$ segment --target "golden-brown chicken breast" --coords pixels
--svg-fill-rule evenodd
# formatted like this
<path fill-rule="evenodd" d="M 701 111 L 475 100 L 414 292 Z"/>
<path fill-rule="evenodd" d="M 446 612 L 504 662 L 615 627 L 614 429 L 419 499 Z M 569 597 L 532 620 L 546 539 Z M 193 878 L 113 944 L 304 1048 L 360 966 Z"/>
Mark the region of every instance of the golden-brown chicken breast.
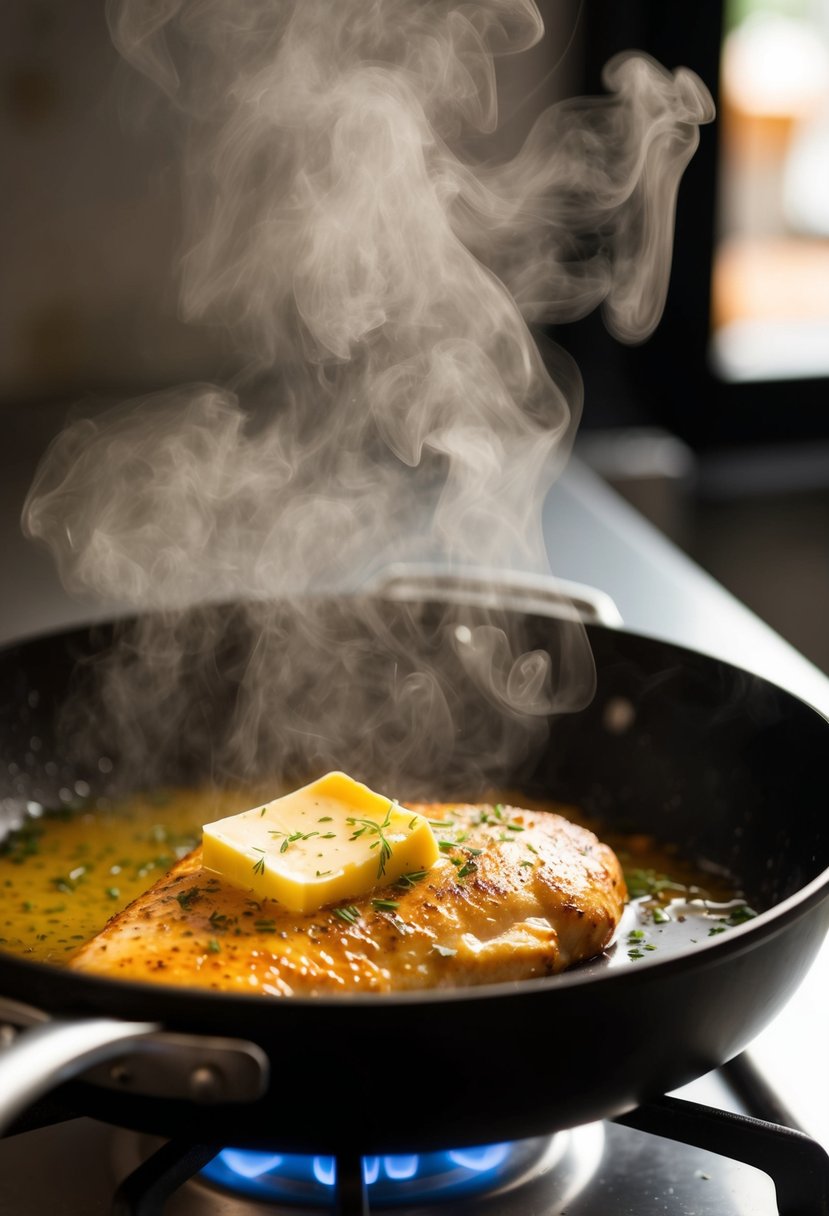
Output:
<path fill-rule="evenodd" d="M 178 863 L 169 874 L 120 913 L 72 958 L 70 967 L 122 979 L 154 981 L 241 993 L 280 996 L 386 991 L 477 984 L 550 975 L 600 953 L 610 943 L 627 895 L 617 856 L 592 833 L 556 814 L 498 805 L 407 804 L 431 819 L 441 845 L 441 859 L 427 872 L 373 892 L 371 896 L 304 914 L 291 913 L 275 901 L 261 902 L 202 868 L 199 848 Z"/>

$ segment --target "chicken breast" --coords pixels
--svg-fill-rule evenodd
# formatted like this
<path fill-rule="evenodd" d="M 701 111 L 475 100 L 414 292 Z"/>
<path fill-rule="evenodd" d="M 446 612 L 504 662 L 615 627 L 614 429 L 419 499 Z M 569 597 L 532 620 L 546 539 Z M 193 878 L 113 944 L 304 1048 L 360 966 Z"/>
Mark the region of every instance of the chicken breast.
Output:
<path fill-rule="evenodd" d="M 616 855 L 589 831 L 556 814 L 499 805 L 406 804 L 430 818 L 441 844 L 441 858 L 429 871 L 373 892 L 370 897 L 303 915 L 229 885 L 201 866 L 201 848 L 184 857 L 167 875 L 115 917 L 69 961 L 72 968 L 126 980 L 152 981 L 238 993 L 280 996 L 389 991 L 433 987 L 471 985 L 551 975 L 602 952 L 612 939 L 627 895 Z"/>

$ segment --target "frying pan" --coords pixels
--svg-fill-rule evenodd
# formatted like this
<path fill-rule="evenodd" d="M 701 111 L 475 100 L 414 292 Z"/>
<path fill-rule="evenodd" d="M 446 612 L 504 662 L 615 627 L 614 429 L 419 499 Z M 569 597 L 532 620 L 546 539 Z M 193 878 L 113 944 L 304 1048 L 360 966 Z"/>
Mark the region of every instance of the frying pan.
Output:
<path fill-rule="evenodd" d="M 557 717 L 544 744 L 501 775 L 503 786 L 577 805 L 612 829 L 636 829 L 736 875 L 749 903 L 761 913 L 755 919 L 672 954 L 652 953 L 630 966 L 591 964 L 551 978 L 459 990 L 433 990 L 377 996 L 268 999 L 113 981 L 0 954 L 0 1015 L 25 1030 L 0 1059 L 0 1108 L 4 1122 L 55 1083 L 70 1109 L 118 1124 L 171 1137 L 185 1130 L 193 1140 L 318 1152 L 396 1152 L 528 1137 L 623 1113 L 719 1065 L 740 1051 L 783 1005 L 810 965 L 829 924 L 829 827 L 826 774 L 829 721 L 787 692 L 722 661 L 606 625 L 588 624 L 598 687 L 587 709 Z M 34 790 L 42 802 L 79 772 L 94 786 L 95 777 L 60 750 L 53 724 L 80 657 L 106 650 L 120 626 L 99 626 L 17 644 L 0 653 L 0 833 L 19 821 L 21 801 Z M 573 625 L 538 601 L 505 590 L 499 612 L 527 643 L 557 659 Z M 416 612 L 426 634 L 488 618 L 479 596 L 445 589 L 421 591 Z M 172 755 L 163 779 L 188 781 L 209 773 L 209 745 L 203 754 Z M 367 605 L 393 628 L 413 608 L 404 595 L 372 598 Z M 235 688 L 216 661 L 209 705 L 218 726 Z M 53 773 L 34 766 L 27 740 L 38 734 Z M 453 765 L 431 775 L 441 796 L 450 797 Z"/>

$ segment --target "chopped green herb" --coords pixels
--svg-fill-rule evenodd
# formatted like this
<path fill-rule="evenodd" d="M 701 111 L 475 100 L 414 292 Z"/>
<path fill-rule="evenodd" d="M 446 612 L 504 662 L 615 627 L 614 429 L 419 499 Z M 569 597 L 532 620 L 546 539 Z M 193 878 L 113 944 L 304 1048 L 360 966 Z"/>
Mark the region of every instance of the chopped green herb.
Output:
<path fill-rule="evenodd" d="M 427 870 L 420 870 L 401 875 L 396 881 L 394 885 L 399 888 L 407 889 L 412 887 L 426 876 Z"/>
<path fill-rule="evenodd" d="M 510 822 L 505 826 L 510 830 L 516 832 L 522 832 L 526 829 L 524 826 L 514 822 Z"/>
<path fill-rule="evenodd" d="M 117 900 L 120 896 L 120 892 L 119 888 L 115 887 L 107 887 L 106 890 L 106 894 L 110 899 Z"/>
<path fill-rule="evenodd" d="M 635 941 L 641 941 L 645 936 L 644 930 L 639 929 L 635 929 L 628 932 L 628 940 L 632 942 Z"/>
<path fill-rule="evenodd" d="M 476 863 L 470 860 L 465 863 L 458 871 L 458 878 L 463 878 L 477 871 L 478 867 Z"/>
<path fill-rule="evenodd" d="M 294 843 L 299 840 L 306 840 L 319 835 L 319 832 L 313 831 L 305 833 L 298 831 L 288 834 L 280 830 L 270 830 L 268 834 L 275 838 L 284 837 L 279 852 L 284 853 L 290 844 Z"/>
<path fill-rule="evenodd" d="M 331 870 L 323 871 L 317 870 L 315 873 L 315 877 L 319 878 L 326 877 L 332 874 L 334 872 Z"/>
<path fill-rule="evenodd" d="M 317 822 L 322 823 L 333 822 L 333 816 L 323 816 L 318 819 Z"/>
<path fill-rule="evenodd" d="M 373 907 L 378 910 L 395 911 L 399 906 L 398 901 L 379 898 L 381 899 L 373 899 L 371 902 Z"/>
<path fill-rule="evenodd" d="M 728 926 L 725 924 L 720 924 L 710 927 L 708 935 L 711 936 L 716 935 L 725 932 Z"/>
<path fill-rule="evenodd" d="M 201 888 L 194 886 L 188 890 L 177 893 L 175 897 L 183 911 L 189 911 L 194 903 L 200 899 L 202 894 Z"/>
<path fill-rule="evenodd" d="M 646 896 L 652 897 L 670 889 L 681 890 L 685 889 L 667 876 L 650 869 L 633 869 L 625 872 L 625 878 L 630 898 L 637 899 Z"/>
<path fill-rule="evenodd" d="M 255 850 L 263 854 L 253 865 L 253 873 L 257 875 L 263 875 L 265 868 L 265 859 L 264 850 L 257 849 Z"/>
<path fill-rule="evenodd" d="M 657 906 L 653 908 L 651 915 L 654 923 L 661 924 L 670 922 L 671 918 L 661 907 Z"/>
<path fill-rule="evenodd" d="M 758 913 L 746 904 L 731 909 L 727 918 L 727 924 L 730 926 L 737 926 L 757 917 Z"/>
<path fill-rule="evenodd" d="M 208 951 L 212 953 L 219 953 L 221 950 L 221 945 L 215 938 L 211 938 L 208 943 Z"/>
<path fill-rule="evenodd" d="M 353 924 L 357 922 L 359 918 L 359 912 L 357 908 L 352 905 L 334 907 L 332 910 L 335 916 L 349 924 Z"/>
<path fill-rule="evenodd" d="M 350 839 L 355 840 L 361 837 L 367 832 L 371 835 L 376 834 L 378 838 L 369 848 L 373 849 L 379 847 L 379 858 L 377 872 L 377 878 L 382 877 L 385 873 L 386 864 L 392 853 L 392 849 L 384 833 L 391 823 L 391 815 L 397 803 L 391 801 L 382 823 L 367 818 L 357 817 L 350 817 L 345 821 L 352 827 L 357 827 Z"/>
<path fill-rule="evenodd" d="M 628 957 L 632 959 L 639 959 L 644 957 L 644 953 L 638 949 L 629 949 L 628 952 Z"/>
<path fill-rule="evenodd" d="M 534 862 L 525 860 L 519 863 L 521 868 L 533 868 L 535 863 Z"/>

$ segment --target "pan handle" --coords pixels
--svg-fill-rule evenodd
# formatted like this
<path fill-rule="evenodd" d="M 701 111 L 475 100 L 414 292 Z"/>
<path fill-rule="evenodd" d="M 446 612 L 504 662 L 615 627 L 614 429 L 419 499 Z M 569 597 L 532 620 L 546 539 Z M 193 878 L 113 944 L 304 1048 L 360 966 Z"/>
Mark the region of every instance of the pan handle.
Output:
<path fill-rule="evenodd" d="M 12 1121 L 36 1099 L 63 1082 L 75 1078 L 124 1093 L 189 1101 L 201 1104 L 252 1102 L 262 1096 L 268 1088 L 270 1069 L 267 1054 L 254 1042 L 205 1034 L 171 1033 L 155 1023 L 107 1019 L 47 1020 L 41 1011 L 0 997 L 0 1019 L 8 1024 L 0 1027 L 0 1137 Z M 30 1027 L 18 1035 L 13 1027 Z"/>
<path fill-rule="evenodd" d="M 427 564 L 401 564 L 388 567 L 370 579 L 366 589 L 371 595 L 399 601 L 418 600 L 431 593 L 449 601 L 488 607 L 505 606 L 561 619 L 575 619 L 617 629 L 624 623 L 614 600 L 605 592 L 578 582 L 525 572 L 489 570 L 475 567 L 448 570 L 443 567 Z"/>
<path fill-rule="evenodd" d="M 94 1019 L 49 1021 L 22 1032 L 0 1051 L 0 1137 L 17 1116 L 43 1095 L 93 1065 L 117 1056 L 134 1043 L 160 1029 L 157 1024 L 146 1022 L 125 1022 L 103 1018 Z"/>

